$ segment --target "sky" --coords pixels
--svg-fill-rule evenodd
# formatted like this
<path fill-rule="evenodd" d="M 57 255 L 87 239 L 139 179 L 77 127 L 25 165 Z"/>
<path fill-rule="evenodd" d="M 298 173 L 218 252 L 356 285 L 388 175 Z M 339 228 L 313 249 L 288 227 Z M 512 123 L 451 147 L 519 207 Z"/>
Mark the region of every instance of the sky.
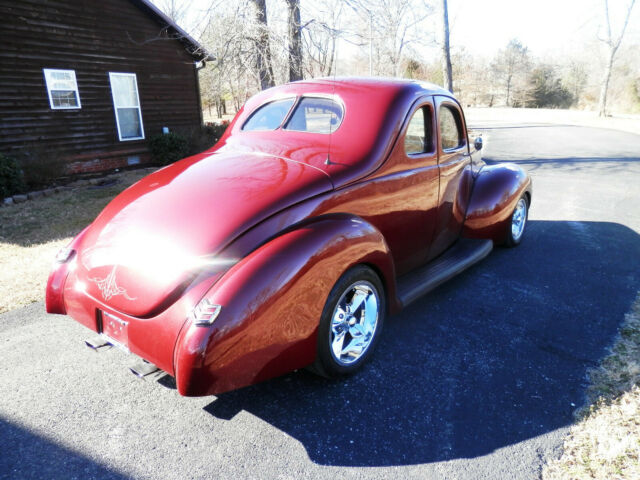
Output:
<path fill-rule="evenodd" d="M 451 30 L 451 41 L 453 45 L 463 46 L 476 53 L 486 52 L 491 55 L 507 44 L 510 39 L 517 38 L 535 54 L 542 55 L 583 48 L 592 41 L 599 26 L 603 25 L 604 15 L 603 0 L 449 0 Z M 640 41 L 640 5 L 636 5 L 625 36 L 625 41 Z M 613 32 L 618 32 L 622 25 L 621 13 L 628 0 L 610 0 L 610 12 Z"/>
<path fill-rule="evenodd" d="M 535 55 L 559 55 L 593 48 L 599 27 L 603 25 L 604 13 L 603 0 L 448 0 L 451 44 L 453 48 L 464 48 L 471 53 L 491 57 L 500 49 L 505 47 L 511 39 L 517 38 Z M 212 4 L 212 0 L 183 0 L 190 5 L 185 27 L 189 29 L 189 23 L 197 24 L 203 12 Z M 635 7 L 623 42 L 640 44 L 640 2 Z M 612 30 L 618 33 L 622 25 L 622 14 L 629 0 L 609 0 Z M 301 0 L 303 13 L 306 5 L 317 3 L 322 0 Z M 267 0 L 268 6 L 278 2 L 284 4 L 284 0 Z M 160 6 L 164 0 L 152 0 Z M 223 0 L 229 4 L 235 0 Z M 439 4 L 439 0 L 432 2 Z"/>

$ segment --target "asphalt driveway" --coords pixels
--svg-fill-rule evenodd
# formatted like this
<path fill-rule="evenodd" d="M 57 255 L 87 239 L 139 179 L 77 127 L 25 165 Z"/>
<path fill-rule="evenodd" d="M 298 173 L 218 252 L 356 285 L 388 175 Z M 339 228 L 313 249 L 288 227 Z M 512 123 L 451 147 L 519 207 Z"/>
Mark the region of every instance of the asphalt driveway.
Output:
<path fill-rule="evenodd" d="M 45 315 L 42 303 L 0 315 L 0 478 L 164 479 L 201 478 L 536 478 L 546 458 L 557 453 L 576 406 L 582 403 L 586 371 L 603 356 L 640 286 L 640 135 L 583 127 L 495 123 L 478 124 L 487 140 L 484 155 L 489 162 L 516 161 L 531 172 L 535 184 L 529 227 L 523 244 L 515 249 L 496 249 L 487 259 L 390 319 L 373 361 L 359 375 L 342 382 L 323 380 L 303 371 L 218 397 L 190 399 L 179 397 L 169 377 L 138 380 L 126 370 L 132 360 L 115 349 L 95 354 L 81 343 L 91 333 L 66 317 Z"/>

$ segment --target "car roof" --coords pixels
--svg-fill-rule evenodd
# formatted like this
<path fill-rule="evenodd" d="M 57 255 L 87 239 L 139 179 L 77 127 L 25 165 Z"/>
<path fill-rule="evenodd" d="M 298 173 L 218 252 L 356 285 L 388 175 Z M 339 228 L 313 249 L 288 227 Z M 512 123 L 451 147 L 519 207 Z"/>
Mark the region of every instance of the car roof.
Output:
<path fill-rule="evenodd" d="M 411 79 L 405 79 L 378 77 L 323 77 L 315 79 L 305 80 L 290 83 L 276 87 L 274 89 L 293 93 L 299 88 L 303 86 L 315 86 L 323 89 L 326 88 L 328 93 L 333 93 L 339 95 L 345 90 L 353 91 L 355 89 L 369 90 L 373 88 L 382 88 L 400 91 L 420 91 L 424 94 L 453 96 L 452 93 L 437 85 L 432 83 Z"/>
<path fill-rule="evenodd" d="M 249 99 L 238 114 L 214 149 L 221 151 L 255 151 L 307 164 L 328 174 L 335 186 L 344 185 L 361 177 L 367 172 L 374 171 L 389 155 L 413 105 L 426 97 L 441 95 L 453 98 L 451 93 L 434 84 L 412 80 L 382 78 L 330 77 L 295 82 L 267 89 Z M 249 117 L 261 106 L 273 101 L 294 96 L 328 96 L 342 103 L 344 114 L 340 126 L 329 135 L 280 129 L 260 131 L 242 131 L 242 127 Z"/>

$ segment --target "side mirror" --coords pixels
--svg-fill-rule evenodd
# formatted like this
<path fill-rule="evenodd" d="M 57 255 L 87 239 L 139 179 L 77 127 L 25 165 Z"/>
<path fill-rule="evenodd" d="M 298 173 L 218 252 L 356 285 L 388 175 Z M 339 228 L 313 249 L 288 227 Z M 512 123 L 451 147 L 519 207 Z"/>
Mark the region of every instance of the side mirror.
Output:
<path fill-rule="evenodd" d="M 483 145 L 483 141 L 482 137 L 476 137 L 474 141 L 474 146 L 475 150 L 479 151 L 482 149 Z"/>

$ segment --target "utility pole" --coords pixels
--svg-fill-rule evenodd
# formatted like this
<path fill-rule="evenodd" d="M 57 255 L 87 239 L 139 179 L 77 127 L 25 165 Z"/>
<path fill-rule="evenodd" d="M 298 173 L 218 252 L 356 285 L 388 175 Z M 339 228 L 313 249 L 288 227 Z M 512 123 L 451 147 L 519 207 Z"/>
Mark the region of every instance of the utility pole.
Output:
<path fill-rule="evenodd" d="M 368 0 L 345 0 L 345 3 L 361 18 L 363 18 L 362 12 L 365 12 L 369 17 L 369 75 L 373 77 L 373 17 L 374 13 L 370 7 L 366 6 Z M 360 46 L 364 46 L 363 42 Z"/>
<path fill-rule="evenodd" d="M 443 86 L 453 94 L 453 89 L 452 68 L 450 56 L 449 32 L 448 11 L 447 0 L 442 0 L 443 16 L 443 32 L 442 55 L 443 79 Z"/>
<path fill-rule="evenodd" d="M 373 15 L 371 11 L 367 9 L 369 16 L 369 21 L 370 19 L 369 26 L 369 62 L 369 75 L 373 77 L 373 50 L 372 46 L 373 38 Z"/>

